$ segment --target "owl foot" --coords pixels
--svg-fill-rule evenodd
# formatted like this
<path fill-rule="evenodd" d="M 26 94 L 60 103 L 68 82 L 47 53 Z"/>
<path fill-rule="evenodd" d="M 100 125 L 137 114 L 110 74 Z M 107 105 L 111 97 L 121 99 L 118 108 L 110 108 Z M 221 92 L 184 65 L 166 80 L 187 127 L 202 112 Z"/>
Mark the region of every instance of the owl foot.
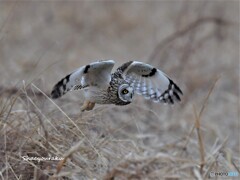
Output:
<path fill-rule="evenodd" d="M 85 100 L 83 106 L 82 104 L 81 110 L 82 112 L 86 110 L 87 111 L 89 111 L 93 109 L 95 105 L 96 104 L 87 100 Z"/>

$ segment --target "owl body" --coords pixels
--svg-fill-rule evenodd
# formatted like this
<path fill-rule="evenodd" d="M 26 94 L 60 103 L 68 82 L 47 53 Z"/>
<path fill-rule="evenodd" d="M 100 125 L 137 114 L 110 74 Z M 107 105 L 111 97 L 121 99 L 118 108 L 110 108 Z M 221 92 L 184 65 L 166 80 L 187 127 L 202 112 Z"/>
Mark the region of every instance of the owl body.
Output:
<path fill-rule="evenodd" d="M 180 89 L 168 76 L 158 69 L 148 64 L 136 61 L 130 61 L 125 63 L 121 66 L 112 74 L 111 71 L 115 62 L 112 60 L 107 60 L 105 61 L 101 61 L 95 62 L 85 66 L 83 66 L 68 75 L 56 84 L 53 89 L 51 94 L 52 98 L 56 98 L 60 97 L 69 91 L 83 89 L 84 91 L 85 101 L 82 107 L 82 111 L 87 110 L 92 110 L 95 104 L 105 104 L 126 105 L 131 103 L 134 95 L 136 93 L 143 96 L 144 98 L 149 99 L 155 102 L 167 103 L 172 104 L 176 101 L 180 101 L 180 95 L 182 95 L 182 91 Z"/>
<path fill-rule="evenodd" d="M 131 85 L 126 81 L 123 78 L 119 72 L 116 72 L 111 75 L 111 79 L 109 85 L 104 87 L 92 86 L 88 88 L 84 89 L 85 99 L 91 102 L 94 102 L 98 104 L 109 104 L 122 105 L 126 105 L 130 103 L 129 101 L 127 102 L 125 102 L 119 98 L 118 91 L 120 85 L 125 84 L 129 86 Z M 132 93 L 134 93 L 133 91 Z"/>

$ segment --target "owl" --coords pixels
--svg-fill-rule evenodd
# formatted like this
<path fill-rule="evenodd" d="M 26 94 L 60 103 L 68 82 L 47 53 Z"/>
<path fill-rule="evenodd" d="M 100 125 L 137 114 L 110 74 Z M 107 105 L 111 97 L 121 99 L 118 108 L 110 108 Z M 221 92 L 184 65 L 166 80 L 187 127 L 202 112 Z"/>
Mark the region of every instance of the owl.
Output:
<path fill-rule="evenodd" d="M 115 63 L 113 60 L 102 60 L 83 66 L 69 74 L 57 83 L 53 88 L 50 96 L 54 99 L 60 97 L 69 91 L 76 90 L 83 90 L 84 92 L 85 100 L 81 108 L 82 111 L 88 111 L 93 109 L 96 104 L 104 104 L 127 105 L 131 103 L 133 99 L 135 93 L 140 95 L 147 99 L 151 100 L 158 103 L 163 103 L 174 104 L 175 101 L 181 101 L 180 95 L 184 95 L 183 94 L 180 88 L 164 73 L 158 69 L 148 64 L 142 62 L 134 61 L 130 61 L 125 63 L 118 68 L 115 72 L 111 73 L 113 67 Z"/>

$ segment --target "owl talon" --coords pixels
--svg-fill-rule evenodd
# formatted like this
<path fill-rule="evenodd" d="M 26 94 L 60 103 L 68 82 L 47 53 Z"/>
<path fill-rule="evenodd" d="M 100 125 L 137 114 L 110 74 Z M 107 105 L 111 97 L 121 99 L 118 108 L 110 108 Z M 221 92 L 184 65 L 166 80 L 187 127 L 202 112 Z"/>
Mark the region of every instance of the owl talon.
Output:
<path fill-rule="evenodd" d="M 93 109 L 95 105 L 95 103 L 91 102 L 86 100 L 85 102 L 84 100 L 84 103 L 81 108 L 81 110 L 82 112 L 86 110 L 87 111 L 89 111 Z"/>

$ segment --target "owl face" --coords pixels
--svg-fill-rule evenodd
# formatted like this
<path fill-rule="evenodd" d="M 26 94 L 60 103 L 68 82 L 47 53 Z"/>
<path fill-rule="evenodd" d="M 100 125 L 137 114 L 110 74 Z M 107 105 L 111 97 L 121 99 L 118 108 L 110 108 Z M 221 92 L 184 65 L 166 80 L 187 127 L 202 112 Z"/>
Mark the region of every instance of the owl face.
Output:
<path fill-rule="evenodd" d="M 121 100 L 125 102 L 130 102 L 128 103 L 132 102 L 133 94 L 134 96 L 134 91 L 133 87 L 132 87 L 128 84 L 121 84 L 118 89 L 118 95 Z"/>

